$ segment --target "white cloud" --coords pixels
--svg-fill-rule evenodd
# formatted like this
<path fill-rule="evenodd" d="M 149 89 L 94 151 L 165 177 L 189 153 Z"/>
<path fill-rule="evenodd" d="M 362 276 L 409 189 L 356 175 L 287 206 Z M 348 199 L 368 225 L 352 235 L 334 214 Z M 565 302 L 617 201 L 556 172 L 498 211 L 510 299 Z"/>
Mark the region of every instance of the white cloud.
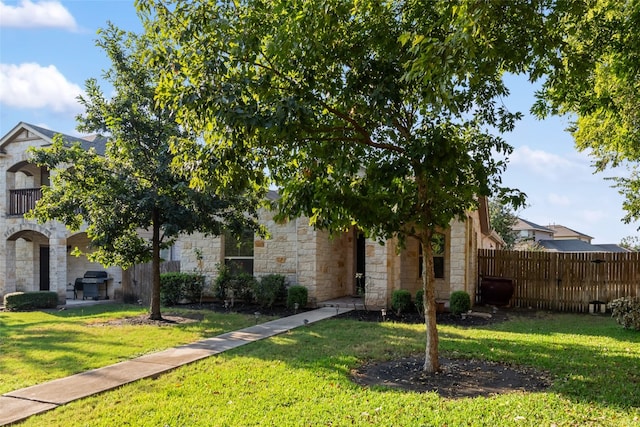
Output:
<path fill-rule="evenodd" d="M 29 0 L 21 0 L 17 6 L 11 6 L 0 1 L 0 27 L 27 28 L 36 28 L 40 27 L 53 28 L 61 28 L 71 30 L 77 30 L 77 25 L 74 18 L 64 6 L 59 1 L 48 1 L 32 2 Z"/>
<path fill-rule="evenodd" d="M 33 109 L 48 108 L 58 113 L 75 113 L 83 111 L 76 98 L 82 93 L 82 89 L 77 85 L 68 81 L 53 65 L 45 67 L 35 63 L 24 63 L 19 65 L 9 64 L 0 64 L 0 103 L 11 107 Z"/>
<path fill-rule="evenodd" d="M 509 158 L 509 168 L 525 169 L 531 173 L 551 181 L 559 181 L 568 179 L 575 180 L 588 180 L 592 179 L 592 171 L 585 157 L 572 155 L 564 157 L 556 154 L 541 150 L 535 150 L 525 145 L 520 147 L 516 148 Z"/>

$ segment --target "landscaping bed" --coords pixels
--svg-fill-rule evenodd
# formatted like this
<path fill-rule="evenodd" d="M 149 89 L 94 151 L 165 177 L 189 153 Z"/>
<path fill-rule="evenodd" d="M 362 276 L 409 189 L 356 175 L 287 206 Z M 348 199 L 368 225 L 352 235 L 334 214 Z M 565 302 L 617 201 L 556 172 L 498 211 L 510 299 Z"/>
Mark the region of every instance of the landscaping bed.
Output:
<path fill-rule="evenodd" d="M 430 375 L 422 370 L 426 356 L 422 354 L 388 361 L 366 364 L 351 372 L 353 381 L 364 386 L 383 386 L 406 391 L 419 392 L 435 392 L 446 398 L 461 398 L 493 395 L 519 391 L 532 392 L 546 390 L 551 384 L 551 378 L 548 373 L 534 369 L 477 359 L 440 357 L 440 371 Z M 478 327 L 508 321 L 510 317 L 539 317 L 545 315 L 532 310 L 506 309 L 496 309 L 481 306 L 463 316 L 447 313 L 437 313 L 437 325 L 451 325 L 461 327 Z M 424 318 L 416 312 L 411 312 L 398 314 L 391 310 L 383 313 L 379 311 L 353 311 L 337 316 L 362 321 L 388 321 L 415 324 L 424 323 Z"/>

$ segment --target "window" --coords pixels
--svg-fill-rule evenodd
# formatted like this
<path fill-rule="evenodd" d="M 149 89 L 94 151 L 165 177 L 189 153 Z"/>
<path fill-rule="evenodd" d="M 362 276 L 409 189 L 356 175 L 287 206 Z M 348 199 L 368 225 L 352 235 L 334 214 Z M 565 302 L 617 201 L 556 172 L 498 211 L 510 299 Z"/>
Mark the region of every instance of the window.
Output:
<path fill-rule="evenodd" d="M 438 233 L 434 233 L 432 240 L 433 256 L 434 270 L 434 274 L 435 278 L 443 279 L 445 277 L 444 272 L 445 271 L 444 264 L 445 242 L 445 238 L 444 234 Z M 422 247 L 420 244 L 419 249 L 419 277 L 422 277 L 423 259 Z"/>
<path fill-rule="evenodd" d="M 226 266 L 228 266 L 232 274 L 237 274 L 242 272 L 253 275 L 254 253 L 254 234 L 253 230 L 247 229 L 242 232 L 240 236 L 235 235 L 229 231 L 225 231 L 223 238 L 224 240 L 224 261 Z"/>
<path fill-rule="evenodd" d="M 167 248 L 161 249 L 160 253 L 160 257 L 162 261 L 166 262 L 171 261 L 175 261 L 179 260 L 179 248 L 176 247 L 176 245 L 173 245 Z"/>

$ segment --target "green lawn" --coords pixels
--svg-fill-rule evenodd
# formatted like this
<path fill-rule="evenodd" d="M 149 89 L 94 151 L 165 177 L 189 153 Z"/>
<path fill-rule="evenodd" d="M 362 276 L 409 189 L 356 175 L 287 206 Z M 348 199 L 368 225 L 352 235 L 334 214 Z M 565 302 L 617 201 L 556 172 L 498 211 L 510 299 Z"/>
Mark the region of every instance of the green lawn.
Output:
<path fill-rule="evenodd" d="M 106 366 L 144 354 L 191 342 L 255 324 L 255 320 L 243 315 L 216 314 L 210 311 L 202 322 L 163 327 L 147 326 L 118 326 L 108 327 L 96 325 L 107 320 L 140 315 L 147 312 L 146 308 L 130 305 L 106 304 L 58 311 L 14 312 L 0 312 L 0 394 L 39 383 L 95 368 Z M 187 312 L 184 310 L 165 309 L 165 313 L 174 312 Z"/>
<path fill-rule="evenodd" d="M 27 420 L 23 426 L 255 426 L 349 426 L 353 425 L 402 426 L 640 426 L 640 333 L 623 329 L 607 317 L 557 314 L 536 318 L 523 318 L 483 328 L 440 327 L 441 354 L 449 356 L 481 358 L 534 367 L 550 372 L 554 385 L 544 393 L 515 393 L 484 398 L 443 399 L 434 393 L 417 394 L 378 387 L 362 388 L 349 381 L 349 372 L 365 360 L 388 360 L 424 351 L 424 326 L 387 323 L 372 323 L 334 319 L 321 322 L 266 340 L 247 345 L 178 369 L 157 379 L 143 380 L 104 394 L 78 401 Z M 165 334 L 174 334 L 164 327 L 155 338 L 165 343 Z M 7 322 L 4 312 L 0 321 Z"/>

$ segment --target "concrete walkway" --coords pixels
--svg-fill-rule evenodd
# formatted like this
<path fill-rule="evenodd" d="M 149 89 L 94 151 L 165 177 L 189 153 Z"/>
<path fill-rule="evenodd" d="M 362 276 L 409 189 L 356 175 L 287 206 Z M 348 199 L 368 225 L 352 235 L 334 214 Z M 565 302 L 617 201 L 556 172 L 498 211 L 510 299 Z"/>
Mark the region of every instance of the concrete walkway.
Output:
<path fill-rule="evenodd" d="M 246 344 L 286 332 L 292 329 L 332 317 L 350 311 L 354 308 L 335 306 L 322 308 L 279 319 L 192 343 L 143 356 L 127 361 L 7 393 L 0 397 L 0 426 L 26 419 L 30 416 L 44 412 L 78 399 L 100 393 L 143 378 L 155 377 L 181 366 Z"/>

